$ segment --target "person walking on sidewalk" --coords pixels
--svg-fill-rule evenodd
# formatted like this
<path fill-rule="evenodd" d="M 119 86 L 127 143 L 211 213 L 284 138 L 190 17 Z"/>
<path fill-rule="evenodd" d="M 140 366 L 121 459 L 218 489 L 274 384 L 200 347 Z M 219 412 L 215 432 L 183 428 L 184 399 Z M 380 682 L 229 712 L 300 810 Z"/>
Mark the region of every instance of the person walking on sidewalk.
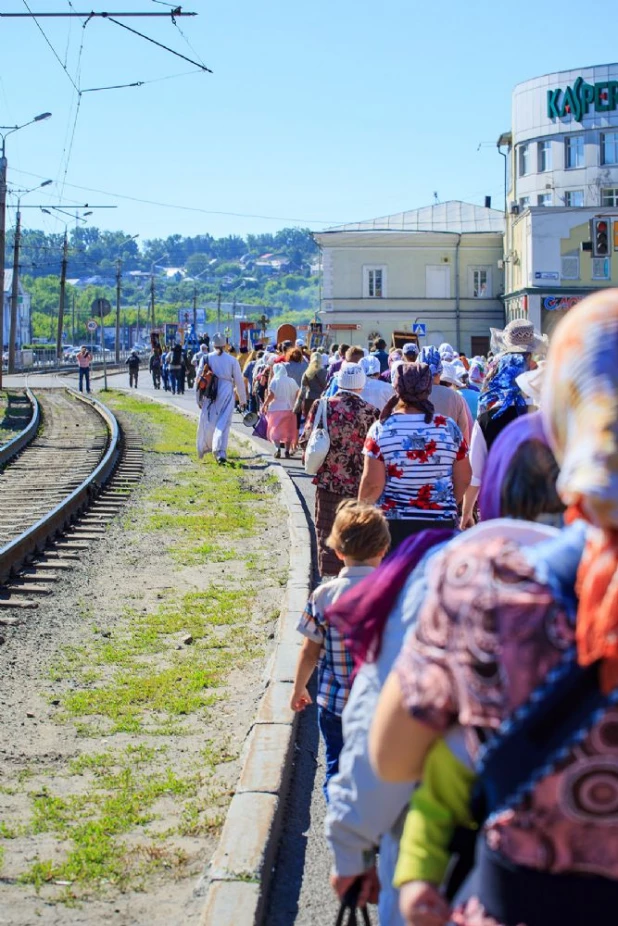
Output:
<path fill-rule="evenodd" d="M 139 356 L 135 350 L 133 350 L 126 361 L 129 371 L 129 386 L 137 388 L 138 382 L 139 367 L 140 365 Z"/>
<path fill-rule="evenodd" d="M 86 386 L 86 392 L 90 394 L 90 368 L 92 361 L 92 355 L 86 346 L 83 345 L 77 355 L 77 361 L 79 369 L 79 391 L 84 392 L 83 387 L 84 381 Z"/>
<path fill-rule="evenodd" d="M 149 370 L 152 376 L 153 386 L 155 390 L 159 390 L 161 386 L 161 369 L 162 365 L 161 360 L 161 354 L 154 350 L 149 361 Z"/>
<path fill-rule="evenodd" d="M 222 334 L 216 334 L 212 340 L 214 351 L 207 355 L 202 367 L 206 364 L 215 377 L 215 397 L 211 398 L 205 396 L 202 403 L 197 436 L 197 451 L 199 460 L 207 453 L 212 452 L 217 462 L 224 465 L 227 461 L 227 447 L 235 403 L 234 390 L 236 390 L 241 408 L 245 408 L 247 399 L 245 386 L 238 360 L 225 351 L 226 339 Z"/>
<path fill-rule="evenodd" d="M 326 774 L 323 790 L 328 802 L 328 782 L 338 772 L 339 756 L 343 747 L 342 721 L 341 716 L 350 692 L 353 662 L 341 635 L 330 623 L 325 614 L 327 608 L 371 573 L 379 566 L 389 547 L 390 535 L 385 516 L 376 508 L 354 500 L 345 500 L 340 503 L 327 543 L 343 566 L 339 576 L 321 584 L 311 595 L 296 628 L 304 638 L 298 658 L 290 706 L 293 711 L 300 712 L 312 703 L 307 686 L 319 661 L 319 674 L 317 699 L 319 727 L 326 747 Z"/>

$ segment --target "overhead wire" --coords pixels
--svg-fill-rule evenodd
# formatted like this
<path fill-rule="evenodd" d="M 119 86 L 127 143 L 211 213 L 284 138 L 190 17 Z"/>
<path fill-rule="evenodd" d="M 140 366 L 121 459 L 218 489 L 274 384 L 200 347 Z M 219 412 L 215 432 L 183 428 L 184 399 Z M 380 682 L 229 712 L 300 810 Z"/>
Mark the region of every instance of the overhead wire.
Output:
<path fill-rule="evenodd" d="M 193 60 L 148 36 L 108 15 L 105 17 L 106 21 L 110 22 L 134 34 L 180 58 L 194 65 L 201 70 L 209 73 L 213 73 L 211 69 L 207 67 L 203 64 Z"/>
<path fill-rule="evenodd" d="M 36 14 L 32 12 L 27 0 L 22 0 L 23 3 L 38 29 L 64 72 L 74 88 L 77 92 L 78 89 L 66 65 L 62 61 L 48 37 L 38 21 Z"/>
<path fill-rule="evenodd" d="M 122 199 L 154 206 L 209 215 L 220 215 L 244 218 L 252 218 L 276 221 L 287 221 L 319 225 L 334 225 L 341 224 L 341 220 L 324 220 L 255 214 L 242 213 L 217 210 L 207 210 L 199 207 L 162 202 L 128 195 L 85 186 L 68 183 L 65 186 L 89 192 L 94 192 L 117 199 Z M 17 170 L 13 172 L 43 179 L 40 175 L 30 172 Z"/>

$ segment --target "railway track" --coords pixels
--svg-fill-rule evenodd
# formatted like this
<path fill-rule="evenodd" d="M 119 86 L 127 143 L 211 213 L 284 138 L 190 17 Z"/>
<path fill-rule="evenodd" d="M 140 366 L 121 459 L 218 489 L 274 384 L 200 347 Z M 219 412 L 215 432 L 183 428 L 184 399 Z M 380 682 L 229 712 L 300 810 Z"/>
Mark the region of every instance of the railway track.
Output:
<path fill-rule="evenodd" d="M 33 408 L 31 423 L 14 440 L 0 449 L 0 514 L 0 609 L 35 607 L 39 595 L 49 593 L 60 572 L 71 567 L 89 545 L 104 534 L 106 522 L 117 513 L 141 476 L 142 452 L 139 443 L 122 431 L 114 415 L 102 403 L 67 389 L 46 389 L 27 393 Z"/>

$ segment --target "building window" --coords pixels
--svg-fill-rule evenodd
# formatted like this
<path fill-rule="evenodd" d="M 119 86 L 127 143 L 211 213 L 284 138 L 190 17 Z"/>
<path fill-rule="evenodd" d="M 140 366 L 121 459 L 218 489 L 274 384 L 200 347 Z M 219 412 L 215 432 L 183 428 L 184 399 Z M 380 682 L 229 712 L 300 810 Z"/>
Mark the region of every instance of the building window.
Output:
<path fill-rule="evenodd" d="M 363 267 L 363 298 L 386 298 L 386 266 L 367 265 Z"/>
<path fill-rule="evenodd" d="M 447 299 L 451 297 L 450 268 L 448 265 L 426 265 L 425 269 L 426 279 L 426 298 Z"/>
<path fill-rule="evenodd" d="M 618 132 L 601 133 L 601 164 L 606 165 L 613 165 L 618 164 Z"/>
<path fill-rule="evenodd" d="M 609 265 L 609 258 L 596 258 L 592 257 L 592 279 L 597 280 L 606 280 L 610 278 Z"/>
<path fill-rule="evenodd" d="M 565 206 L 576 207 L 584 207 L 584 190 L 572 190 L 570 191 L 566 191 L 564 200 Z"/>
<path fill-rule="evenodd" d="M 601 190 L 601 205 L 604 206 L 614 207 L 618 207 L 618 188 L 609 188 Z"/>
<path fill-rule="evenodd" d="M 565 138 L 565 169 L 580 168 L 584 166 L 584 138 L 581 134 Z"/>
<path fill-rule="evenodd" d="M 551 154 L 552 150 L 551 145 L 551 141 L 542 141 L 538 143 L 538 172 L 546 172 L 552 170 L 552 161 Z"/>
<path fill-rule="evenodd" d="M 470 268 L 470 286 L 472 298 L 486 298 L 491 296 L 491 281 L 490 268 L 486 267 L 477 267 L 475 268 Z"/>
<path fill-rule="evenodd" d="M 528 145 L 524 144 L 519 146 L 519 169 L 518 173 L 520 177 L 526 175 L 529 169 L 529 154 Z"/>
<path fill-rule="evenodd" d="M 521 197 L 519 201 L 520 210 L 522 210 L 522 211 L 530 206 L 530 197 L 526 196 L 525 197 Z"/>
<path fill-rule="evenodd" d="M 579 256 L 563 256 L 561 259 L 561 278 L 568 280 L 579 280 Z"/>
<path fill-rule="evenodd" d="M 547 193 L 545 194 L 540 194 L 537 200 L 538 206 L 545 207 L 550 207 L 552 204 L 552 193 Z"/>

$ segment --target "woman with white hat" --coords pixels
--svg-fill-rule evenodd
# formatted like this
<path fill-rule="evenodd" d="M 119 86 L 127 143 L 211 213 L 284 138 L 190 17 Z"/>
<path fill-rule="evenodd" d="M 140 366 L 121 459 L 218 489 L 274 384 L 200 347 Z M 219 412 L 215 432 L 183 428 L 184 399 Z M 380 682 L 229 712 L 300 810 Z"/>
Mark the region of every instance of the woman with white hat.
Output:
<path fill-rule="evenodd" d="M 226 339 L 220 334 L 215 334 L 212 340 L 214 351 L 208 353 L 200 368 L 202 372 L 206 365 L 216 378 L 216 398 L 205 397 L 202 404 L 197 436 L 197 451 L 199 460 L 207 453 L 212 452 L 217 462 L 224 465 L 227 461 L 227 447 L 235 403 L 234 390 L 236 389 L 240 405 L 243 409 L 247 400 L 244 381 L 238 360 L 225 351 Z"/>
<path fill-rule="evenodd" d="M 318 568 L 321 576 L 337 576 L 342 566 L 341 562 L 327 544 L 339 504 L 345 499 L 357 497 L 363 466 L 363 446 L 367 432 L 378 416 L 378 409 L 364 401 L 361 395 L 366 383 L 366 376 L 361 365 L 345 361 L 338 375 L 338 391 L 333 397 L 320 399 L 314 403 L 307 419 L 300 444 L 304 449 L 310 436 L 320 401 L 326 402 L 327 425 L 330 441 L 330 448 L 325 460 L 313 480 L 316 487 L 315 518 L 318 552 Z"/>
<path fill-rule="evenodd" d="M 502 332 L 491 328 L 492 348 L 502 351 L 491 362 L 486 374 L 478 406 L 478 417 L 473 429 L 470 448 L 470 459 L 472 467 L 472 480 L 464 498 L 461 526 L 465 529 L 474 525 L 474 509 L 480 490 L 483 472 L 489 450 L 504 427 L 521 415 L 526 414 L 533 402 L 522 390 L 518 381 L 521 376 L 536 368 L 535 355 L 546 353 L 548 343 L 547 338 L 536 332 L 532 323 L 524 319 L 514 319 Z"/>

